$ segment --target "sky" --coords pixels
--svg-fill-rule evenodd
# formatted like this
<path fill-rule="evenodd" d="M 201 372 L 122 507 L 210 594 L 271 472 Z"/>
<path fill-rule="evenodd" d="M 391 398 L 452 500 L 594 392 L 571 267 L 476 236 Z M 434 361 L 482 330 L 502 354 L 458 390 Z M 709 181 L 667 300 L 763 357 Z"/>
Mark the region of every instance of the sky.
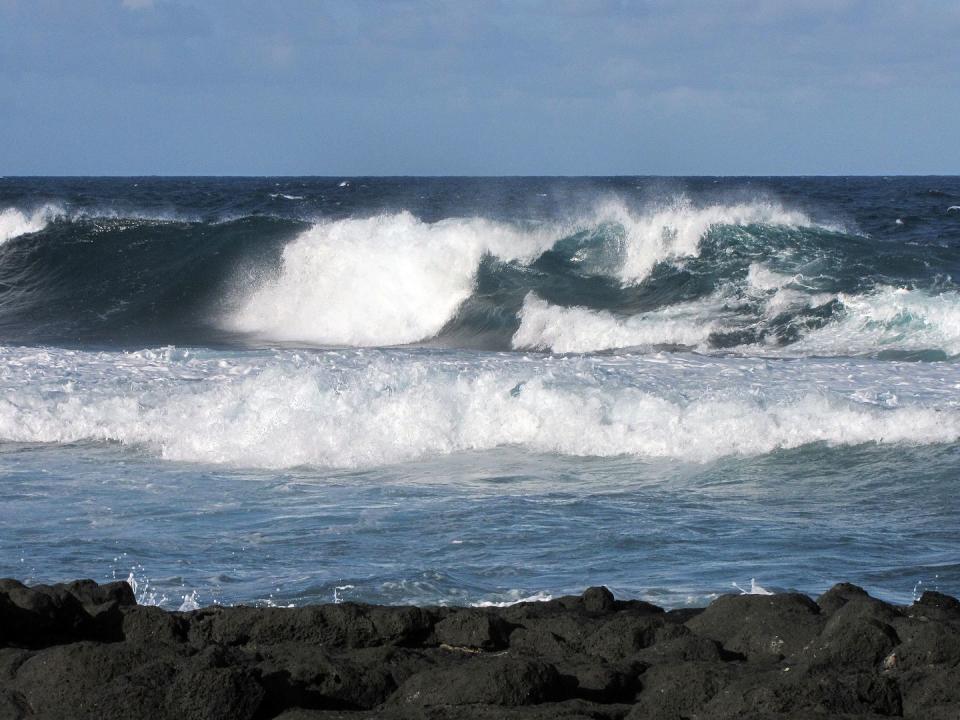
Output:
<path fill-rule="evenodd" d="M 476 0 L 271 0 L 0 0 L 0 175 L 617 175 L 957 174 L 960 170 L 960 3 L 955 0 Z"/>

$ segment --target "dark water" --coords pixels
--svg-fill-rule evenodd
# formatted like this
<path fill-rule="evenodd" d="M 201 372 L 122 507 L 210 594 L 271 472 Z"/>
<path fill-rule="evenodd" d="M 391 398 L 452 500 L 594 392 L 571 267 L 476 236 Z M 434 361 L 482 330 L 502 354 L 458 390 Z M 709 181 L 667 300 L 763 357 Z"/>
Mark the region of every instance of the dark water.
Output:
<path fill-rule="evenodd" d="M 622 593 L 678 604 L 750 581 L 814 591 L 846 578 L 894 599 L 907 599 L 917 586 L 960 592 L 957 455 L 960 426 L 960 178 L 887 178 L 228 178 L 0 178 L 0 573 L 43 580 L 132 574 L 159 600 L 301 602 L 342 596 L 390 602 L 501 602 L 607 583 Z"/>

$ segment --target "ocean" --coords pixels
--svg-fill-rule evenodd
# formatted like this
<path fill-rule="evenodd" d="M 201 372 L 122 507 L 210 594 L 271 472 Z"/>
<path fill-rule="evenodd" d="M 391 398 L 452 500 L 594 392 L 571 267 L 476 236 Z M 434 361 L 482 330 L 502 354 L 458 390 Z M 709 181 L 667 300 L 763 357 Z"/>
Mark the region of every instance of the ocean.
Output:
<path fill-rule="evenodd" d="M 818 593 L 838 581 L 852 581 L 887 601 L 906 602 L 928 588 L 960 595 L 960 177 L 693 178 L 283 178 L 0 178 L 0 574 L 31 582 L 130 579 L 140 601 L 174 609 L 223 604 L 297 605 L 345 600 L 384 603 L 499 604 L 576 592 L 594 584 L 670 607 L 705 603 L 718 594 L 759 586 Z"/>

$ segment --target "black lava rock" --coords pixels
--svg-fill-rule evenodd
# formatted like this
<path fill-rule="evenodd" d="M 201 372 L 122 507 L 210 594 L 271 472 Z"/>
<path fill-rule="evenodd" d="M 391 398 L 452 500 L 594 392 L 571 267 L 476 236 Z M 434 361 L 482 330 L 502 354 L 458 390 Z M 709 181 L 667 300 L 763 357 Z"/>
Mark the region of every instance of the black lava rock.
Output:
<path fill-rule="evenodd" d="M 706 608 L 668 611 L 640 601 L 617 601 L 605 588 L 590 588 L 583 595 L 496 609 L 381 607 L 350 603 L 292 608 L 217 607 L 182 613 L 138 606 L 125 582 L 101 585 L 89 580 L 28 587 L 14 580 L 0 580 L 0 719 L 64 718 L 83 720 L 142 717 L 160 720 L 326 720 L 415 718 L 497 720 L 668 718 L 874 718 L 895 716 L 931 720 L 960 718 L 960 603 L 945 594 L 929 593 L 906 609 L 878 601 L 856 586 L 837 584 L 815 602 L 799 594 L 724 596 Z"/>

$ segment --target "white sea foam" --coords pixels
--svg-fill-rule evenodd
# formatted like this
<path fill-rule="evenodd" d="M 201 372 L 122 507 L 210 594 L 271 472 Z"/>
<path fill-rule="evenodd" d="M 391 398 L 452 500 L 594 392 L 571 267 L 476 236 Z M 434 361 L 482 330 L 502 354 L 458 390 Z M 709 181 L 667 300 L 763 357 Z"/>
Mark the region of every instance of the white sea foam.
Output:
<path fill-rule="evenodd" d="M 503 600 L 485 600 L 472 603 L 472 607 L 491 608 L 503 608 L 523 603 L 542 602 L 547 602 L 553 600 L 553 595 L 545 591 L 540 591 L 530 594 L 529 592 L 521 590 L 511 590 L 505 593 L 509 599 Z"/>
<path fill-rule="evenodd" d="M 40 232 L 51 222 L 62 219 L 72 222 L 89 221 L 139 221 L 163 223 L 172 222 L 199 222 L 200 216 L 187 215 L 171 210 L 146 210 L 114 207 L 106 206 L 68 209 L 56 203 L 49 203 L 31 211 L 8 207 L 0 212 L 0 244 L 25 234 Z"/>
<path fill-rule="evenodd" d="M 802 280 L 802 275 L 789 275 L 773 271 L 763 263 L 753 263 L 748 267 L 747 282 L 748 287 L 754 290 L 765 291 L 772 291 L 781 289 L 794 282 Z"/>
<path fill-rule="evenodd" d="M 132 445 L 171 460 L 273 468 L 301 466 L 368 467 L 461 452 L 512 446 L 530 451 L 575 456 L 629 456 L 702 462 L 729 455 L 754 455 L 816 442 L 831 444 L 955 442 L 960 437 L 959 370 L 876 361 L 868 365 L 810 360 L 802 366 L 761 360 L 681 358 L 673 354 L 611 358 L 576 358 L 428 360 L 416 354 L 355 351 L 309 355 L 288 351 L 264 358 L 173 358 L 12 349 L 5 351 L 0 373 L 0 440 L 19 442 L 109 441 Z M 895 386 L 898 403 L 864 402 Z"/>
<path fill-rule="evenodd" d="M 748 296 L 763 299 L 765 317 L 771 319 L 785 312 L 795 311 L 801 308 L 817 307 L 833 300 L 836 296 L 829 293 L 811 293 L 803 274 L 788 275 L 776 272 L 761 263 L 753 263 L 748 268 L 747 281 L 745 290 Z"/>
<path fill-rule="evenodd" d="M 742 588 L 740 585 L 735 582 L 731 583 L 733 587 L 740 591 L 741 595 L 766 595 L 764 596 L 774 595 L 775 593 L 758 584 L 755 578 L 751 578 L 749 589 Z"/>
<path fill-rule="evenodd" d="M 830 355 L 871 353 L 886 350 L 914 351 L 927 350 L 940 350 L 950 356 L 960 355 L 960 294 L 953 292 L 933 293 L 929 291 L 880 286 L 872 292 L 854 295 L 838 294 L 837 298 L 844 312 L 840 318 L 810 333 L 787 350 L 798 353 Z"/>
<path fill-rule="evenodd" d="M 697 347 L 703 345 L 720 323 L 720 307 L 714 299 L 670 305 L 653 311 L 629 316 L 619 316 L 609 312 L 592 310 L 581 307 L 562 307 L 549 304 L 531 292 L 526 297 L 519 315 L 520 324 L 511 341 L 514 348 L 544 350 L 559 353 L 578 353 L 620 348 L 678 345 Z"/>
<path fill-rule="evenodd" d="M 14 208 L 6 208 L 0 212 L 0 244 L 25 234 L 38 232 L 44 229 L 48 223 L 63 214 L 63 210 L 58 205 L 47 204 L 31 212 L 27 212 Z"/>
<path fill-rule="evenodd" d="M 372 217 L 321 222 L 286 245 L 278 275 L 255 282 L 253 289 L 244 288 L 237 309 L 221 321 L 227 329 L 252 333 L 267 339 L 353 346 L 383 346 L 417 342 L 434 336 L 453 316 L 472 291 L 481 259 L 488 254 L 505 261 L 531 262 L 560 239 L 583 229 L 607 225 L 619 229 L 603 241 L 614 246 L 604 253 L 612 264 L 601 270 L 629 284 L 643 280 L 658 262 L 697 255 L 703 234 L 715 224 L 764 224 L 801 225 L 811 223 L 805 215 L 766 202 L 698 208 L 683 197 L 670 204 L 637 213 L 618 201 L 601 202 L 590 216 L 572 223 L 524 230 L 511 225 L 478 218 L 453 218 L 427 224 L 407 212 Z"/>
<path fill-rule="evenodd" d="M 554 238 L 548 233 L 522 232 L 511 226 L 481 219 L 451 219 L 433 223 L 422 222 L 407 212 L 364 219 L 350 219 L 320 223 L 286 246 L 278 277 L 265 280 L 224 323 L 229 329 L 254 333 L 274 340 L 294 340 L 336 345 L 363 346 L 405 344 L 435 336 L 470 294 L 481 259 L 488 253 L 504 260 L 530 260 L 549 247 Z"/>
<path fill-rule="evenodd" d="M 668 203 L 636 213 L 621 202 L 607 202 L 598 207 L 593 222 L 616 222 L 624 228 L 623 261 L 614 273 L 625 284 L 634 284 L 643 281 L 658 263 L 699 255 L 701 241 L 710 228 L 718 225 L 737 226 L 758 225 L 809 226 L 813 224 L 810 218 L 801 212 L 788 210 L 776 202 L 758 201 L 729 205 L 717 204 L 701 207 L 695 206 L 688 198 L 681 196 Z"/>

